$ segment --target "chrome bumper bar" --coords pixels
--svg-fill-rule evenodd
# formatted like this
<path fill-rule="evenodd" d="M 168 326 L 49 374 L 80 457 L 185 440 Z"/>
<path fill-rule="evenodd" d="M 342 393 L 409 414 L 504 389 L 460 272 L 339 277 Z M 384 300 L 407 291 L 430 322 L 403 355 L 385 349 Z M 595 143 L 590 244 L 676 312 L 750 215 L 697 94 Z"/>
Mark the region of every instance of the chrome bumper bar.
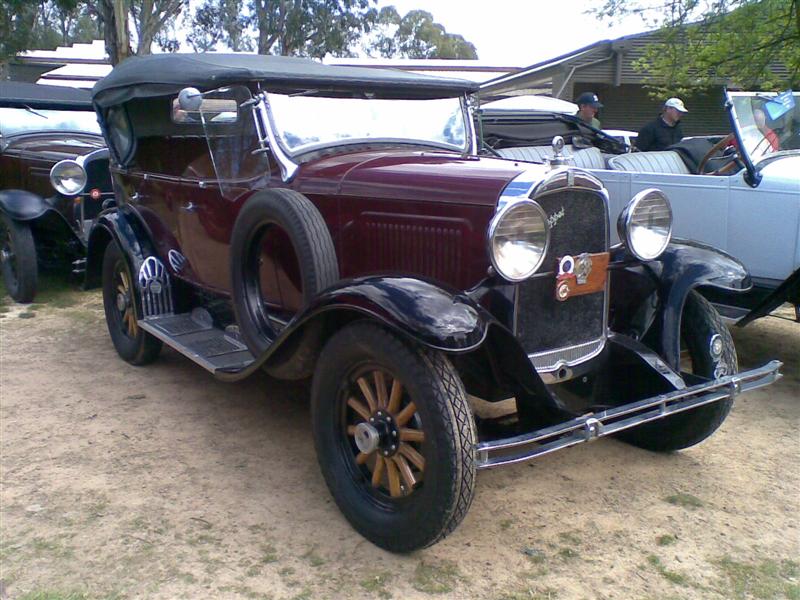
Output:
<path fill-rule="evenodd" d="M 620 432 L 633 427 L 707 404 L 735 397 L 740 393 L 772 384 L 783 376 L 778 372 L 783 363 L 779 361 L 772 361 L 762 367 L 726 376 L 714 381 L 700 384 L 595 413 L 582 416 L 563 423 L 509 438 L 483 442 L 476 444 L 477 467 L 481 469 L 521 462 L 559 450 Z"/>

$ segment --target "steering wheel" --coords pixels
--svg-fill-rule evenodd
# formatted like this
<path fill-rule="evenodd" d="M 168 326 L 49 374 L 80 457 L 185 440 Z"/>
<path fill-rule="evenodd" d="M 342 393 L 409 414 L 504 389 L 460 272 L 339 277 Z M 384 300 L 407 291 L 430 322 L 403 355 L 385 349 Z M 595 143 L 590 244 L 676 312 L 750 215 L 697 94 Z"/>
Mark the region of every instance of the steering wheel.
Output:
<path fill-rule="evenodd" d="M 712 147 L 705 155 L 700 162 L 696 173 L 701 174 L 719 175 L 724 174 L 732 170 L 737 166 L 737 162 L 734 157 L 731 162 L 724 165 L 718 169 L 710 173 L 704 173 L 706 164 L 719 151 L 731 144 L 734 139 L 733 133 L 729 133 Z"/>

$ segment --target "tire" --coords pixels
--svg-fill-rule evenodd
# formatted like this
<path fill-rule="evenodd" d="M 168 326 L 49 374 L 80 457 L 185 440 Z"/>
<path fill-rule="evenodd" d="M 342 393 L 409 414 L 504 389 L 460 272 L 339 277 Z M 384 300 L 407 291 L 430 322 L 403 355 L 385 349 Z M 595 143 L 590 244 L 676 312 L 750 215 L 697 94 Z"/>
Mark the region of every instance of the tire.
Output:
<path fill-rule="evenodd" d="M 321 470 L 332 495 L 343 514 L 357 531 L 377 546 L 393 552 L 408 552 L 431 545 L 447 536 L 464 518 L 473 499 L 476 469 L 474 445 L 476 441 L 475 424 L 460 377 L 448 359 L 443 355 L 409 344 L 371 322 L 361 321 L 349 325 L 335 334 L 322 350 L 312 387 L 312 424 L 316 451 Z M 377 447 L 366 453 L 357 447 L 354 428 L 369 425 L 373 418 L 376 431 L 381 431 Z M 375 406 L 371 407 L 359 379 L 370 388 Z M 401 384 L 395 402 L 395 382 Z"/>
<path fill-rule="evenodd" d="M 36 248 L 31 230 L 28 224 L 16 221 L 5 214 L 0 213 L 0 266 L 5 287 L 12 299 L 19 303 L 30 303 L 34 298 L 36 292 L 38 276 Z"/>
<path fill-rule="evenodd" d="M 713 306 L 698 293 L 693 291 L 687 297 L 681 321 L 681 340 L 688 363 L 682 362 L 682 369 L 708 379 L 714 379 L 738 371 L 738 362 L 735 348 L 730 332 Z M 620 434 L 620 438 L 636 446 L 650 450 L 668 452 L 683 449 L 699 443 L 712 434 L 722 423 L 732 409 L 733 399 L 728 399 L 709 404 L 628 430 Z M 719 336 L 721 351 L 718 358 L 711 352 L 712 338 Z"/>
<path fill-rule="evenodd" d="M 260 243 L 268 228 L 276 226 L 286 232 L 295 252 L 300 272 L 302 292 L 302 305 L 306 306 L 318 293 L 339 280 L 338 264 L 332 239 L 323 218 L 313 204 L 304 196 L 291 190 L 277 189 L 258 192 L 248 200 L 236 220 L 231 239 L 231 266 L 233 306 L 242 337 L 251 352 L 257 356 L 269 348 L 277 334 L 270 321 L 263 300 L 259 274 Z M 267 363 L 265 370 L 274 377 L 282 379 L 301 379 L 311 376 L 321 343 L 321 323 L 306 328 L 287 342 Z"/>
<path fill-rule="evenodd" d="M 162 347 L 161 341 L 144 331 L 138 326 L 135 307 L 135 296 L 136 288 L 127 263 L 117 244 L 112 241 L 106 247 L 102 266 L 103 300 L 106 322 L 113 345 L 121 358 L 130 364 L 140 366 L 148 364 L 156 360 Z"/>

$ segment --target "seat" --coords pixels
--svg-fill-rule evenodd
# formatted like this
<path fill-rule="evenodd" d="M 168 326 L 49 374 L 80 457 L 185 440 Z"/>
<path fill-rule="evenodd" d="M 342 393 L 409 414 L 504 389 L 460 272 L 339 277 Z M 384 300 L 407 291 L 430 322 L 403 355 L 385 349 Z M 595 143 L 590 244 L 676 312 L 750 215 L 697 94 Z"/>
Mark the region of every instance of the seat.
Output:
<path fill-rule="evenodd" d="M 553 155 L 553 151 L 552 146 L 525 146 L 521 147 L 512 147 L 499 149 L 495 151 L 502 157 L 517 160 L 532 162 L 543 163 L 545 158 Z M 565 153 L 567 153 L 565 147 Z"/>
<path fill-rule="evenodd" d="M 610 169 L 619 171 L 676 174 L 690 174 L 692 173 L 676 151 L 638 152 L 620 155 L 608 159 L 608 165 Z"/>
<path fill-rule="evenodd" d="M 595 147 L 591 147 L 572 152 L 573 161 L 574 166 L 585 169 L 606 169 L 605 160 L 601 151 Z"/>

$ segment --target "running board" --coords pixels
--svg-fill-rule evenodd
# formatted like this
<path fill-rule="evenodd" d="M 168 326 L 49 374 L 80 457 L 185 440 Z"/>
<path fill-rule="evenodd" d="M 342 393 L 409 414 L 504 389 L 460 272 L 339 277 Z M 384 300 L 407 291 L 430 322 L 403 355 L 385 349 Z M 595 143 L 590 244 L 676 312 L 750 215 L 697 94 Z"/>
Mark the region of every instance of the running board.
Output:
<path fill-rule="evenodd" d="M 254 362 L 254 357 L 233 331 L 224 331 L 215 327 L 209 314 L 204 309 L 196 309 L 190 313 L 146 317 L 137 322 L 140 327 L 164 343 L 214 374 L 220 371 L 230 372 L 242 370 Z"/>
<path fill-rule="evenodd" d="M 481 469 L 525 461 L 559 450 L 620 432 L 633 427 L 707 404 L 733 398 L 740 393 L 768 385 L 780 379 L 781 362 L 773 360 L 764 366 L 671 392 L 573 419 L 560 424 L 509 438 L 476 443 L 477 468 Z"/>

